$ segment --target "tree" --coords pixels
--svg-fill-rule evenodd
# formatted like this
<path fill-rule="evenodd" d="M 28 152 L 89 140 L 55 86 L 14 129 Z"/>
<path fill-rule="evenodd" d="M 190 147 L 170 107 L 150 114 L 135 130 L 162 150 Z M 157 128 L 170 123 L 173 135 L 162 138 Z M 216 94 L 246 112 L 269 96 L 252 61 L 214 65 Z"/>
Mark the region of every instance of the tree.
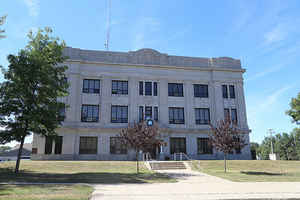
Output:
<path fill-rule="evenodd" d="M 221 120 L 219 121 L 218 121 L 216 126 L 210 124 L 211 130 L 211 132 L 209 136 L 210 140 L 210 142 L 215 149 L 219 151 L 224 153 L 224 171 L 226 174 L 226 159 L 227 155 L 235 150 L 240 150 L 245 146 L 247 145 L 243 136 L 243 133 L 238 129 L 237 124 L 229 120 Z"/>
<path fill-rule="evenodd" d="M 65 80 L 65 71 L 67 67 L 62 65 L 66 58 L 63 55 L 63 50 L 65 46 L 65 42 L 60 42 L 59 39 L 51 36 L 52 31 L 49 27 L 43 30 L 39 29 L 35 35 L 31 32 L 28 34 L 29 42 L 25 48 L 19 51 L 18 55 L 8 55 L 9 66 L 7 70 L 1 66 L 5 81 L 0 84 L 0 124 L 4 129 L 0 134 L 0 143 L 4 144 L 11 141 L 15 140 L 21 143 L 19 148 L 15 171 L 17 174 L 19 170 L 20 160 L 25 137 L 33 133 L 45 136 L 56 136 L 55 129 L 61 125 L 60 111 L 65 108 L 65 104 L 58 101 L 58 97 L 62 97 L 67 95 L 68 84 Z"/>
<path fill-rule="evenodd" d="M 129 147 L 135 150 L 136 159 L 137 167 L 137 173 L 139 173 L 139 163 L 138 154 L 140 151 L 147 152 L 151 152 L 152 149 L 164 144 L 157 125 L 155 122 L 152 126 L 148 126 L 146 121 L 143 121 L 139 123 L 128 124 L 130 125 L 126 128 L 121 130 L 121 132 L 119 136 L 121 139 L 122 143 L 126 144 L 128 148 Z"/>
<path fill-rule="evenodd" d="M 259 144 L 254 142 L 251 142 L 250 144 L 251 154 L 252 160 L 256 160 L 256 155 L 258 154 Z"/>
<path fill-rule="evenodd" d="M 1 17 L 0 18 L 0 26 L 1 26 L 5 23 L 6 17 L 7 16 L 3 16 Z M 0 29 L 0 39 L 5 37 L 6 36 L 2 34 L 6 31 L 2 29 Z"/>
<path fill-rule="evenodd" d="M 296 98 L 292 98 L 290 104 L 291 109 L 287 111 L 286 110 L 286 114 L 290 116 L 291 117 L 292 117 L 293 122 L 297 123 L 298 125 L 300 122 L 300 92 Z"/>

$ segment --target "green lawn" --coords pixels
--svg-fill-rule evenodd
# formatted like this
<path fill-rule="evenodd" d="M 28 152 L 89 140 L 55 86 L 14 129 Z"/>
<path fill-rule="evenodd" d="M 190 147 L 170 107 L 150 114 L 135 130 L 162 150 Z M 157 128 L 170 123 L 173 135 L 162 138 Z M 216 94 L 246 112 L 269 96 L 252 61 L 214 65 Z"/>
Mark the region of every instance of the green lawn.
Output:
<path fill-rule="evenodd" d="M 120 161 L 122 162 L 114 161 L 28 161 L 22 160 L 20 167 L 20 174 L 16 175 L 13 171 L 15 166 L 15 162 L 8 162 L 0 163 L 0 182 L 14 182 L 55 183 L 89 183 L 104 184 L 127 183 L 142 183 L 165 182 L 174 182 L 175 180 L 165 175 L 149 171 L 140 161 L 140 174 L 136 176 L 136 162 L 130 161 Z"/>
<path fill-rule="evenodd" d="M 246 160 L 248 161 L 240 160 L 231 160 L 227 161 L 227 173 L 224 173 L 224 161 L 220 160 L 215 161 L 200 161 L 200 169 L 193 169 L 212 175 L 223 178 L 233 181 L 242 182 L 300 182 L 300 161 L 278 161 Z"/>
<path fill-rule="evenodd" d="M 0 185 L 0 200 L 42 200 L 40 199 L 47 200 L 87 200 L 91 194 L 93 190 L 93 188 L 89 186 L 83 185 L 16 185 Z"/>

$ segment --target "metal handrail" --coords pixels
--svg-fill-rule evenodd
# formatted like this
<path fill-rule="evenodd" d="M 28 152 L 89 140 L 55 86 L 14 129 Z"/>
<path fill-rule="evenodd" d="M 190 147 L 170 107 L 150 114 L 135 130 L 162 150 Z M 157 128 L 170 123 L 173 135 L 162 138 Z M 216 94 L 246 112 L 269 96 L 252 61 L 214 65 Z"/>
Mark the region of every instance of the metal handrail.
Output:
<path fill-rule="evenodd" d="M 174 161 L 177 161 L 177 155 L 179 155 L 180 159 L 180 161 L 184 160 L 181 158 L 185 157 L 187 160 L 188 161 L 192 164 L 190 165 L 193 165 L 196 166 L 194 167 L 199 169 L 201 167 L 197 166 L 197 164 L 194 165 L 194 160 L 187 156 L 189 155 L 186 154 L 181 152 L 179 153 L 174 153 Z M 200 161 L 198 161 L 198 162 L 200 166 Z"/>

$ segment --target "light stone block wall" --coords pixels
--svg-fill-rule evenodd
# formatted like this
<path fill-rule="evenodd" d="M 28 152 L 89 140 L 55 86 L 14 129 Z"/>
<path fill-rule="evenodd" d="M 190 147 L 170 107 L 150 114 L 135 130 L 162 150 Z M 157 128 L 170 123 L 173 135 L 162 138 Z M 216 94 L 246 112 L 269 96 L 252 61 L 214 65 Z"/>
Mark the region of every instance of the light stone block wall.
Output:
<path fill-rule="evenodd" d="M 203 107 L 210 109 L 210 118 L 212 123 L 224 118 L 224 108 L 236 108 L 238 112 L 238 124 L 245 132 L 250 133 L 247 122 L 243 82 L 243 74 L 245 70 L 237 66 L 240 61 L 234 61 L 230 58 L 224 58 L 216 59 L 212 62 L 219 65 L 210 64 L 204 65 L 204 60 L 191 59 L 192 64 L 186 64 L 186 66 L 182 66 L 178 63 L 173 66 L 169 66 L 164 64 L 158 65 L 151 64 L 151 58 L 156 59 L 158 55 L 163 57 L 166 55 L 153 50 L 139 51 L 130 54 L 140 58 L 136 60 L 137 64 L 125 63 L 107 62 L 108 59 L 115 60 L 123 60 L 120 58 L 109 58 L 120 54 L 110 54 L 86 51 L 75 49 L 68 49 L 70 58 L 66 63 L 69 67 L 66 74 L 70 85 L 68 97 L 61 99 L 69 106 L 66 111 L 66 117 L 62 127 L 57 130 L 58 134 L 63 136 L 62 155 L 45 155 L 45 139 L 34 134 L 33 143 L 33 147 L 38 149 L 37 154 L 32 154 L 32 159 L 65 159 L 130 160 L 134 160 L 134 152 L 130 151 L 127 155 L 113 155 L 109 153 L 109 137 L 116 135 L 120 132 L 120 128 L 127 127 L 128 124 L 120 123 L 111 123 L 111 105 L 124 105 L 128 106 L 129 122 L 138 121 L 138 107 L 146 105 L 159 107 L 159 126 L 168 129 L 165 139 L 168 145 L 162 149 L 165 156 L 170 156 L 170 150 L 169 137 L 186 137 L 187 154 L 191 157 L 197 159 L 222 159 L 223 155 L 219 152 L 214 151 L 212 155 L 197 155 L 197 137 L 206 137 L 209 130 L 209 125 L 195 125 L 195 113 L 194 109 Z M 98 151 L 96 155 L 79 155 L 79 136 L 98 136 Z M 81 108 L 82 104 L 92 104 L 99 105 L 99 122 L 93 123 L 81 122 Z M 140 81 L 152 81 L 158 83 L 158 96 L 140 96 L 138 88 Z M 184 107 L 185 124 L 169 124 L 168 107 Z M 82 93 L 83 79 L 100 79 L 100 94 L 90 94 Z M 115 95 L 111 93 L 112 80 L 124 80 L 128 81 L 128 95 Z M 168 97 L 168 83 L 183 83 L 184 87 L 184 97 Z M 193 84 L 207 84 L 209 89 L 209 98 L 194 98 Z M 236 99 L 223 99 L 222 94 L 222 84 L 235 86 Z M 229 155 L 229 159 L 251 159 L 249 144 L 242 150 L 242 154 L 237 154 Z M 250 135 L 246 134 L 247 142 Z M 148 57 L 143 65 L 145 56 Z M 189 59 L 186 59 L 184 63 L 188 63 Z M 198 61 L 200 62 L 197 68 Z"/>

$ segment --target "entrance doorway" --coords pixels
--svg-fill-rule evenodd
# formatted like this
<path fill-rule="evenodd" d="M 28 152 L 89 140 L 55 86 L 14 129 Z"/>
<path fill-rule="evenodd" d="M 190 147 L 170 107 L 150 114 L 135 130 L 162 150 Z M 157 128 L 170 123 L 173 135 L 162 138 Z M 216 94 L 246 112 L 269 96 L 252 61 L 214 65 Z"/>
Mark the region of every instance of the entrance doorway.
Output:
<path fill-rule="evenodd" d="M 175 138 L 170 138 L 170 152 L 171 154 L 178 153 L 186 153 L 186 138 L 180 137 L 175 137 L 177 138 L 173 137 Z"/>

